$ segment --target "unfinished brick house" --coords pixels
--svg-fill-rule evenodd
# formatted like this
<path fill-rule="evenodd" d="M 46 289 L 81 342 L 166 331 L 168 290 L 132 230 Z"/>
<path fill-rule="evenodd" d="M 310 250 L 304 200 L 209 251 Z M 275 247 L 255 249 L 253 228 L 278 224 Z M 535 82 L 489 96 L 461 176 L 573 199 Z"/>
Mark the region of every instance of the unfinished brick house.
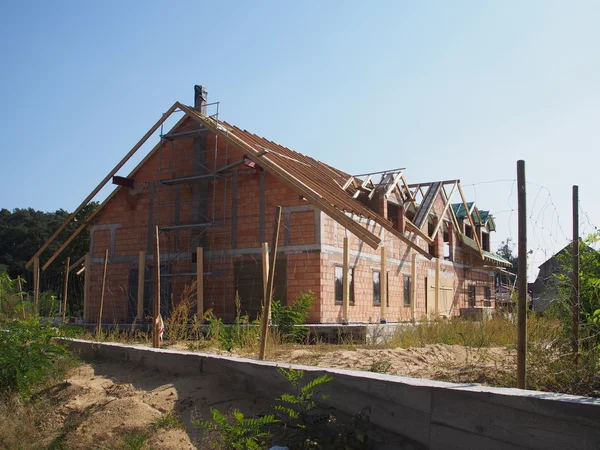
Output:
<path fill-rule="evenodd" d="M 217 104 L 206 104 L 206 92 L 196 85 L 194 108 L 176 103 L 125 158 L 125 162 L 170 114 L 183 113 L 181 119 L 127 177 L 112 177 L 117 188 L 77 231 L 90 230 L 90 253 L 84 262 L 86 282 L 83 319 L 93 322 L 98 320 L 105 252 L 109 250 L 102 322 L 132 322 L 152 315 L 155 226 L 159 229 L 161 310 L 163 318 L 183 296 L 198 302 L 198 313 L 209 309 L 228 322 L 238 314 L 258 315 L 263 297 L 263 270 L 262 243 L 270 242 L 277 205 L 282 207 L 282 224 L 278 238 L 274 298 L 289 304 L 301 293 L 312 289 L 317 299 L 310 312 L 311 323 L 392 322 L 459 315 L 462 308 L 494 307 L 494 270 L 511 264 L 490 252 L 489 233 L 496 229 L 491 214 L 465 202 L 458 180 L 408 184 L 400 169 L 353 176 L 331 166 L 220 120 L 206 111 Z M 451 197 L 459 194 L 461 201 L 452 205 Z M 123 164 L 123 160 L 107 177 L 107 181 Z"/>

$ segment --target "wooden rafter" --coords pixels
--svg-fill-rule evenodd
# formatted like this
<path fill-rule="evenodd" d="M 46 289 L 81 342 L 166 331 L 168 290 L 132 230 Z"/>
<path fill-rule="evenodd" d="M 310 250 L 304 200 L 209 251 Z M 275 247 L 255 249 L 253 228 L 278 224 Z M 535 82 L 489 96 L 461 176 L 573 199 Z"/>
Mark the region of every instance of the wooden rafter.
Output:
<path fill-rule="evenodd" d="M 92 221 L 95 217 L 103 208 L 106 204 L 112 200 L 122 187 L 118 186 L 99 206 L 99 207 L 88 216 L 83 224 L 75 230 L 71 236 L 64 242 L 43 266 L 41 270 L 46 270 L 47 268 L 64 250 Z M 155 146 L 131 172 L 128 176 L 130 178 L 161 148 L 161 142 Z M 183 116 L 171 129 L 171 131 L 176 129 L 183 123 L 187 116 Z"/>
<path fill-rule="evenodd" d="M 142 138 L 121 160 L 96 187 L 55 232 L 32 257 L 24 267 L 29 268 L 36 258 L 38 258 L 46 249 L 74 219 L 77 215 L 112 178 L 112 177 L 137 151 L 146 141 L 160 126 L 178 107 L 177 101 L 167 112 L 162 115 L 162 116 Z M 49 266 L 47 262 L 44 266 L 45 267 Z"/>
<path fill-rule="evenodd" d="M 451 198 L 456 188 L 458 183 L 456 182 L 455 182 L 449 195 L 446 194 L 444 185 L 443 187 L 442 185 L 442 190 L 444 193 L 446 203 L 437 223 L 432 233 L 431 238 L 434 239 L 440 227 L 440 226 L 443 222 L 443 218 L 447 212 L 451 204 Z"/>
<path fill-rule="evenodd" d="M 457 183 L 458 190 L 459 192 L 470 223 L 472 227 L 474 239 L 477 245 L 479 252 L 481 258 L 483 259 L 483 250 L 481 245 L 476 227 L 472 216 L 468 207 L 461 187 L 459 183 Z"/>
<path fill-rule="evenodd" d="M 187 106 L 177 103 L 178 107 L 188 114 L 192 119 L 204 125 L 227 142 L 243 151 L 253 161 L 258 164 L 281 181 L 291 186 L 304 196 L 308 201 L 316 206 L 373 248 L 378 248 L 381 239 L 350 218 L 343 212 L 324 199 L 323 197 L 301 181 L 294 177 L 279 165 L 273 161 L 267 158 L 261 158 L 256 150 L 251 145 L 232 133 L 227 132 L 218 122 L 201 115 Z"/>

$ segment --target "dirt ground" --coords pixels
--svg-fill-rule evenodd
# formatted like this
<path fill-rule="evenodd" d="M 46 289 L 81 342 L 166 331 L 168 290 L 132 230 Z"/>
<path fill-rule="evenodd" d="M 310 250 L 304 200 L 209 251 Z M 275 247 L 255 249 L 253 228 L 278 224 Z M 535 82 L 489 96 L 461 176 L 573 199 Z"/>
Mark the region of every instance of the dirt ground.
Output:
<path fill-rule="evenodd" d="M 516 354 L 501 347 L 482 348 L 476 349 L 456 345 L 434 344 L 416 348 L 375 349 L 359 347 L 355 349 L 345 350 L 322 351 L 318 349 L 304 348 L 287 351 L 275 351 L 272 360 L 325 367 L 380 372 L 395 375 L 449 381 L 463 382 L 465 381 L 485 383 L 513 370 Z"/>
<path fill-rule="evenodd" d="M 47 430 L 47 438 L 38 448 L 99 449 L 169 449 L 173 450 L 201 448 L 201 433 L 198 427 L 192 424 L 192 420 L 208 419 L 211 406 L 227 412 L 234 406 L 248 414 L 266 413 L 271 405 L 268 401 L 252 397 L 223 377 L 205 376 L 186 377 L 163 373 L 153 370 L 144 370 L 124 363 L 107 362 L 93 365 L 84 364 L 73 370 L 65 381 L 40 394 L 57 406 L 43 424 Z M 158 428 L 156 422 L 159 417 L 170 414 L 178 416 L 185 427 Z"/>
<path fill-rule="evenodd" d="M 102 362 L 93 364 L 83 364 L 71 371 L 66 380 L 38 394 L 43 403 L 53 405 L 43 419 L 43 430 L 38 430 L 43 437 L 37 448 L 60 449 L 169 449 L 173 450 L 204 448 L 200 428 L 192 423 L 195 419 L 209 419 L 211 406 L 227 412 L 235 407 L 252 416 L 269 413 L 274 399 L 253 397 L 225 377 L 208 375 L 184 376 L 140 368 L 127 363 L 113 362 Z M 513 370 L 515 354 L 503 348 L 471 349 L 467 347 L 437 344 L 416 348 L 381 349 L 353 347 L 285 345 L 270 350 L 270 360 L 317 366 L 370 371 L 398 375 L 451 381 L 488 383 Z M 157 420 L 172 415 L 182 419 L 179 427 L 157 427 Z M 216 353 L 247 357 L 252 355 L 212 350 Z M 164 346 L 173 349 L 189 350 L 183 345 Z"/>

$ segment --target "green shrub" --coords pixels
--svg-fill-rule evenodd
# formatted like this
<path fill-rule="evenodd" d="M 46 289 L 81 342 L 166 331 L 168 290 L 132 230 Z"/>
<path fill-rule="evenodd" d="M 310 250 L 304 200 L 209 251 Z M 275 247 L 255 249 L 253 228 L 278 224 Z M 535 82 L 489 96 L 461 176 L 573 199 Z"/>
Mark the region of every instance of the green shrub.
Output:
<path fill-rule="evenodd" d="M 231 415 L 231 421 L 227 416 L 217 409 L 211 409 L 212 420 L 206 421 L 196 421 L 195 424 L 200 426 L 206 430 L 215 434 L 215 439 L 212 443 L 213 448 L 218 449 L 253 450 L 266 449 L 273 435 L 265 429 L 278 421 L 273 414 L 267 415 L 257 418 L 246 418 L 243 413 L 236 409 L 234 409 Z"/>
<path fill-rule="evenodd" d="M 271 312 L 272 325 L 276 326 L 284 341 L 302 342 L 306 338 L 307 328 L 300 326 L 306 323 L 309 313 L 311 307 L 316 298 L 315 294 L 309 290 L 308 292 L 299 294 L 291 305 L 285 306 L 278 300 L 272 301 L 272 314 Z"/>
<path fill-rule="evenodd" d="M 33 387 L 42 382 L 53 369 L 53 364 L 59 356 L 66 355 L 66 351 L 60 346 L 51 341 L 57 336 L 56 330 L 35 320 L 22 321 L 18 320 L 13 320 L 3 324 L 0 329 L 0 392 L 9 393 L 17 393 L 24 397 L 28 397 L 31 393 Z"/>

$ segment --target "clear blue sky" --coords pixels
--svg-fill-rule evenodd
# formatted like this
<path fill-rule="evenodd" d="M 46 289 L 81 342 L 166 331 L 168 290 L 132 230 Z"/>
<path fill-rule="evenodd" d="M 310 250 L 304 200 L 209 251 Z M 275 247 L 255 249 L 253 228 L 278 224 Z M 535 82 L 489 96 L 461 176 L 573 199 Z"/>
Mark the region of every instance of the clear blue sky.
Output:
<path fill-rule="evenodd" d="M 73 210 L 173 102 L 193 103 L 193 84 L 206 85 L 210 101 L 221 101 L 221 118 L 353 173 L 405 166 L 408 182 L 460 178 L 468 198 L 497 214 L 498 231 L 492 241 L 493 248 L 508 237 L 516 238 L 516 195 L 513 181 L 516 176 L 516 159 L 526 159 L 530 218 L 529 247 L 533 250 L 531 275 L 545 258 L 565 245 L 570 234 L 571 185 L 581 186 L 582 231 L 592 231 L 591 223 L 600 225 L 600 210 L 596 192 L 600 166 L 600 48 L 600 2 L 506 1 L 246 2 L 159 2 L 155 1 L 37 2 L 0 0 L 1 99 L 0 122 L 1 135 L 0 208 L 31 207 L 44 210 Z"/>

